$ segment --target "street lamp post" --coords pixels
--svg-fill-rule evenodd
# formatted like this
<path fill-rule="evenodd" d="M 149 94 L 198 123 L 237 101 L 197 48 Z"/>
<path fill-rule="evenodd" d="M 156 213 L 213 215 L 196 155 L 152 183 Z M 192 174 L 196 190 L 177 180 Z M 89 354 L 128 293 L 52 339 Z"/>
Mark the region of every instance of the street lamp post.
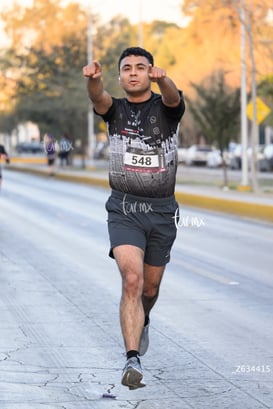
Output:
<path fill-rule="evenodd" d="M 88 157 L 93 160 L 94 159 L 94 155 L 96 143 L 96 140 L 94 130 L 94 115 L 92 105 L 90 104 L 88 112 L 88 148 L 87 146 L 88 153 Z M 87 63 L 89 64 L 92 62 L 93 58 L 93 22 L 92 15 L 89 5 L 88 7 L 88 12 L 87 10 L 88 15 L 87 30 Z"/>
<path fill-rule="evenodd" d="M 244 0 L 241 0 L 240 5 L 240 17 L 241 39 L 241 135 L 242 157 L 242 175 L 241 184 L 242 188 L 248 188 L 248 168 L 247 147 L 248 143 L 247 126 L 247 112 L 246 114 L 247 106 L 247 101 L 246 78 L 246 39 L 245 16 L 245 7 Z"/>
<path fill-rule="evenodd" d="M 139 16 L 138 33 L 138 39 L 139 47 L 143 47 L 143 26 L 142 9 L 142 0 L 139 0 Z"/>

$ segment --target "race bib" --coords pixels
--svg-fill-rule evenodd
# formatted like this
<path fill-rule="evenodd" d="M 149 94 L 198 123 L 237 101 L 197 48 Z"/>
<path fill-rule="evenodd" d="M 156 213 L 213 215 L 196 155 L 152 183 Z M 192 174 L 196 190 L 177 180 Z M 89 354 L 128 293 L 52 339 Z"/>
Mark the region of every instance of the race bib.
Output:
<path fill-rule="evenodd" d="M 124 159 L 125 168 L 132 171 L 155 172 L 159 172 L 165 170 L 161 159 L 157 152 L 143 152 L 143 150 L 135 148 L 131 149 L 130 148 L 125 152 Z"/>

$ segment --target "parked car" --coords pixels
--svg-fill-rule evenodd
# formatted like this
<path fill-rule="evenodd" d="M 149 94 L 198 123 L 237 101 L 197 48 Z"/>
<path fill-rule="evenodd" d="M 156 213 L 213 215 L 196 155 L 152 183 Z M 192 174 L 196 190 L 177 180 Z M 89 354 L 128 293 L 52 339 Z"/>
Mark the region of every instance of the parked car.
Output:
<path fill-rule="evenodd" d="M 273 144 L 268 144 L 270 145 L 266 145 L 264 149 L 264 156 L 267 163 L 267 167 L 268 171 L 272 171 L 273 169 Z"/>
<path fill-rule="evenodd" d="M 178 149 L 177 147 L 178 163 L 185 163 L 187 155 L 187 148 L 179 147 Z"/>
<path fill-rule="evenodd" d="M 233 154 L 233 149 L 234 151 L 235 147 L 233 143 L 229 145 L 228 149 L 223 151 L 223 156 L 222 158 L 221 153 L 219 149 L 215 149 L 211 152 L 208 153 L 207 164 L 208 168 L 217 168 L 222 166 L 223 165 L 223 157 L 226 165 L 227 166 L 229 166 L 231 158 Z"/>
<path fill-rule="evenodd" d="M 220 152 L 220 150 L 216 149 L 213 151 L 208 153 L 207 158 L 207 166 L 210 168 L 217 168 L 221 166 L 222 164 L 222 158 Z"/>
<path fill-rule="evenodd" d="M 207 160 L 209 152 L 210 154 L 214 149 L 214 148 L 208 145 L 192 145 L 187 151 L 185 163 L 189 166 L 194 165 L 201 165 L 206 166 L 207 164 Z"/>
<path fill-rule="evenodd" d="M 232 169 L 236 170 L 241 169 L 242 157 L 242 149 L 241 144 L 236 144 L 233 149 L 229 154 L 229 168 Z"/>
<path fill-rule="evenodd" d="M 273 163 L 273 156 L 271 151 L 270 153 L 270 145 L 266 146 L 264 145 L 260 145 L 256 147 L 256 152 L 257 168 L 258 170 L 263 172 L 267 171 L 271 171 Z M 248 162 L 248 166 L 250 169 L 251 165 L 251 161 L 252 149 L 250 146 L 247 150 Z"/>
<path fill-rule="evenodd" d="M 258 164 L 257 166 L 258 170 L 263 171 L 269 171 L 273 169 L 273 145 L 258 145 L 256 148 L 256 159 Z M 239 143 L 233 151 L 231 155 L 230 160 L 229 167 L 232 169 L 241 169 L 242 163 L 242 147 Z M 249 170 L 251 166 L 252 148 L 248 146 L 247 151 L 247 161 Z M 272 146 L 272 148 L 269 147 Z"/>
<path fill-rule="evenodd" d="M 29 142 L 22 142 L 17 144 L 15 148 L 17 153 L 30 153 L 35 154 L 40 153 L 44 153 L 44 147 L 43 143 L 36 141 L 33 141 Z"/>

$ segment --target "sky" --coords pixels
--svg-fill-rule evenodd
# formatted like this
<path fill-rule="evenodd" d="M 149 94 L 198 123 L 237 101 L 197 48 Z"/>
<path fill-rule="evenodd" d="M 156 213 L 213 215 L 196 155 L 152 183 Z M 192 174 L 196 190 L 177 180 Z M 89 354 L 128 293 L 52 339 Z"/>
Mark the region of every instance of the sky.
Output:
<path fill-rule="evenodd" d="M 167 0 L 163 1 L 157 0 L 91 0 L 81 0 L 81 4 L 91 4 L 94 8 L 94 10 L 100 14 L 103 20 L 109 20 L 113 15 L 122 14 L 129 18 L 132 23 L 137 23 L 141 17 L 143 21 L 150 22 L 154 20 L 160 20 L 174 22 L 179 25 L 183 25 L 183 19 L 181 9 L 182 0 Z"/>
<path fill-rule="evenodd" d="M 140 21 L 140 15 L 143 22 L 150 22 L 154 20 L 160 20 L 174 22 L 180 26 L 184 25 L 181 9 L 182 0 L 167 0 L 163 1 L 157 0 L 72 0 L 69 2 L 76 1 L 87 7 L 90 6 L 94 13 L 100 15 L 102 21 L 109 21 L 114 15 L 121 14 L 125 16 L 134 24 Z M 0 8 L 11 5 L 14 0 L 0 0 Z M 33 0 L 16 0 L 21 4 L 30 5 Z M 68 0 L 63 0 L 63 3 L 68 3 Z"/>

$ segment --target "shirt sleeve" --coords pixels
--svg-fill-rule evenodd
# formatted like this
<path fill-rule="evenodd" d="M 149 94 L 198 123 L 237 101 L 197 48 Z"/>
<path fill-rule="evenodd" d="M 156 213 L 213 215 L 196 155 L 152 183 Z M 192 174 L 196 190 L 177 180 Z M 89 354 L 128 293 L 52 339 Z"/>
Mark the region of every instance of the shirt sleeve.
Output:
<path fill-rule="evenodd" d="M 176 107 L 168 107 L 162 103 L 163 107 L 163 109 L 168 117 L 175 119 L 181 120 L 185 112 L 185 104 L 183 95 L 182 91 L 179 90 L 180 100 L 180 102 L 178 106 Z"/>

